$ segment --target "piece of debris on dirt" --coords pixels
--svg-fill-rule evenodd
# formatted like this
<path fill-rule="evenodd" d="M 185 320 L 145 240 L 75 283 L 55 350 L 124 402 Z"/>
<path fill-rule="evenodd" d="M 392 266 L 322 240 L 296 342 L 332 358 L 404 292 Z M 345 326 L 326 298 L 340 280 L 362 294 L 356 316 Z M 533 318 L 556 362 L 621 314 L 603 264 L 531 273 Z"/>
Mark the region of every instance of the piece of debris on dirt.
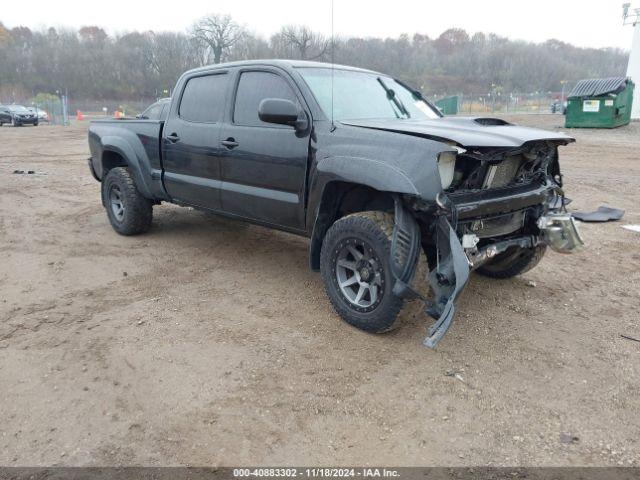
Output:
<path fill-rule="evenodd" d="M 128 275 L 129 274 L 125 271 L 122 272 L 123 276 L 123 277 L 127 277 Z"/>
<path fill-rule="evenodd" d="M 466 383 L 464 379 L 461 375 L 463 371 L 456 370 L 452 369 L 453 370 L 448 370 L 445 372 L 445 376 L 455 378 L 464 383 Z"/>
<path fill-rule="evenodd" d="M 633 232 L 640 233 L 640 225 L 623 225 L 622 228 Z"/>
<path fill-rule="evenodd" d="M 626 211 L 605 206 L 601 206 L 594 212 L 584 212 L 576 211 L 571 213 L 573 217 L 583 222 L 600 222 L 617 221 L 621 219 Z"/>
<path fill-rule="evenodd" d="M 640 343 L 640 339 L 638 339 L 625 335 L 621 334 L 620 336 L 625 339 L 636 342 Z"/>
<path fill-rule="evenodd" d="M 560 442 L 564 444 L 574 444 L 579 442 L 579 437 L 576 436 L 571 434 L 565 433 L 561 433 L 560 436 Z"/>
<path fill-rule="evenodd" d="M 526 285 L 529 287 L 534 288 L 538 285 L 537 284 L 535 281 L 528 281 Z"/>

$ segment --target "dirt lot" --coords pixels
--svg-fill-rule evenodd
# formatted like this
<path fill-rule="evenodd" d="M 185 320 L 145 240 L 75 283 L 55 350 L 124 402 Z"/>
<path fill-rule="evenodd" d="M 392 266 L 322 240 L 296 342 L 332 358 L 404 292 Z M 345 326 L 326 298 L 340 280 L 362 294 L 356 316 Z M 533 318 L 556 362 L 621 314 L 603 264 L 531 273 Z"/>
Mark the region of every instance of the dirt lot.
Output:
<path fill-rule="evenodd" d="M 640 235 L 621 229 L 621 223 L 640 223 L 640 123 L 613 131 L 572 131 L 579 143 L 562 149 L 562 164 L 573 209 L 594 209 L 604 203 L 627 210 L 624 222 L 581 226 L 589 248 L 577 257 L 549 254 L 538 268 L 516 280 L 494 281 L 474 276 L 461 301 L 457 321 L 435 352 L 421 346 L 428 322 L 415 310 L 400 331 L 384 336 L 367 335 L 341 322 L 326 299 L 319 275 L 308 270 L 307 240 L 169 205 L 156 208 L 152 232 L 129 239 L 113 233 L 99 201 L 99 187 L 87 170 L 86 122 L 68 127 L 0 127 L 0 465 L 277 465 L 640 465 L 640 343 L 621 338 L 622 334 L 640 339 Z M 519 123 L 558 129 L 561 116 L 517 117 Z M 35 170 L 35 175 L 13 175 L 14 169 Z"/>

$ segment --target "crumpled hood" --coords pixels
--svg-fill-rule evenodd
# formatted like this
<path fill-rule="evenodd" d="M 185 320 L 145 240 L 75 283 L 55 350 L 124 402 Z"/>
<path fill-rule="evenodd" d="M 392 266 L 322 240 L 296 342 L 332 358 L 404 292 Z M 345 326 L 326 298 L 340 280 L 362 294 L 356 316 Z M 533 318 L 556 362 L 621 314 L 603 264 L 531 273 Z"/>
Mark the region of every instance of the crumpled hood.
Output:
<path fill-rule="evenodd" d="M 480 117 L 443 117 L 438 119 L 426 120 L 380 119 L 348 120 L 340 122 L 347 125 L 426 137 L 434 140 L 452 142 L 463 147 L 518 147 L 530 141 L 547 140 L 557 141 L 562 144 L 567 144 L 576 140 L 562 133 L 517 126 L 500 119 Z"/>

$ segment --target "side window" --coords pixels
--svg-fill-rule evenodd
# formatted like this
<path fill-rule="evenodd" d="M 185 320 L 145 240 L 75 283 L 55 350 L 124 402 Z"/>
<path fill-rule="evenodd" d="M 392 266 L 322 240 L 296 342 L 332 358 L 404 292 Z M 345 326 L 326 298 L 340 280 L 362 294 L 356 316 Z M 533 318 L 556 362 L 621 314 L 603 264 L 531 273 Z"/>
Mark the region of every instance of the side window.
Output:
<path fill-rule="evenodd" d="M 179 109 L 179 116 L 184 120 L 192 122 L 207 122 L 212 123 L 219 122 L 222 118 L 225 101 L 227 81 L 228 76 L 225 74 L 215 74 L 204 76 L 191 78 L 187 83 L 183 92 Z"/>
<path fill-rule="evenodd" d="M 235 124 L 247 126 L 260 126 L 264 125 L 273 126 L 273 124 L 266 123 L 261 121 L 258 116 L 258 109 L 262 100 L 266 98 L 277 98 L 290 100 L 299 105 L 297 98 L 290 86 L 283 78 L 276 74 L 268 72 L 242 72 L 239 82 L 235 102 L 233 120 Z"/>

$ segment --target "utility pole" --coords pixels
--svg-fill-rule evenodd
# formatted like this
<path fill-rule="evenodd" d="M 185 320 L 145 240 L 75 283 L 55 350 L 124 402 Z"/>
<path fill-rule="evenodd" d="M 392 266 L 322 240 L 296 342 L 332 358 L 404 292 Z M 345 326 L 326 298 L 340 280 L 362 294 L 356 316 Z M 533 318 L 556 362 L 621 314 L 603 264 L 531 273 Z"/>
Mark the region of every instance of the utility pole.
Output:
<path fill-rule="evenodd" d="M 565 87 L 567 83 L 567 80 L 562 80 L 560 81 L 561 85 L 561 96 L 560 100 L 561 104 L 561 107 L 564 107 L 565 95 Z"/>
<path fill-rule="evenodd" d="M 627 72 L 627 76 L 635 83 L 634 97 L 632 107 L 631 118 L 636 120 L 640 118 L 640 8 L 636 8 L 630 13 L 631 4 L 626 2 L 623 6 L 623 25 L 633 25 L 634 31 Z"/>

